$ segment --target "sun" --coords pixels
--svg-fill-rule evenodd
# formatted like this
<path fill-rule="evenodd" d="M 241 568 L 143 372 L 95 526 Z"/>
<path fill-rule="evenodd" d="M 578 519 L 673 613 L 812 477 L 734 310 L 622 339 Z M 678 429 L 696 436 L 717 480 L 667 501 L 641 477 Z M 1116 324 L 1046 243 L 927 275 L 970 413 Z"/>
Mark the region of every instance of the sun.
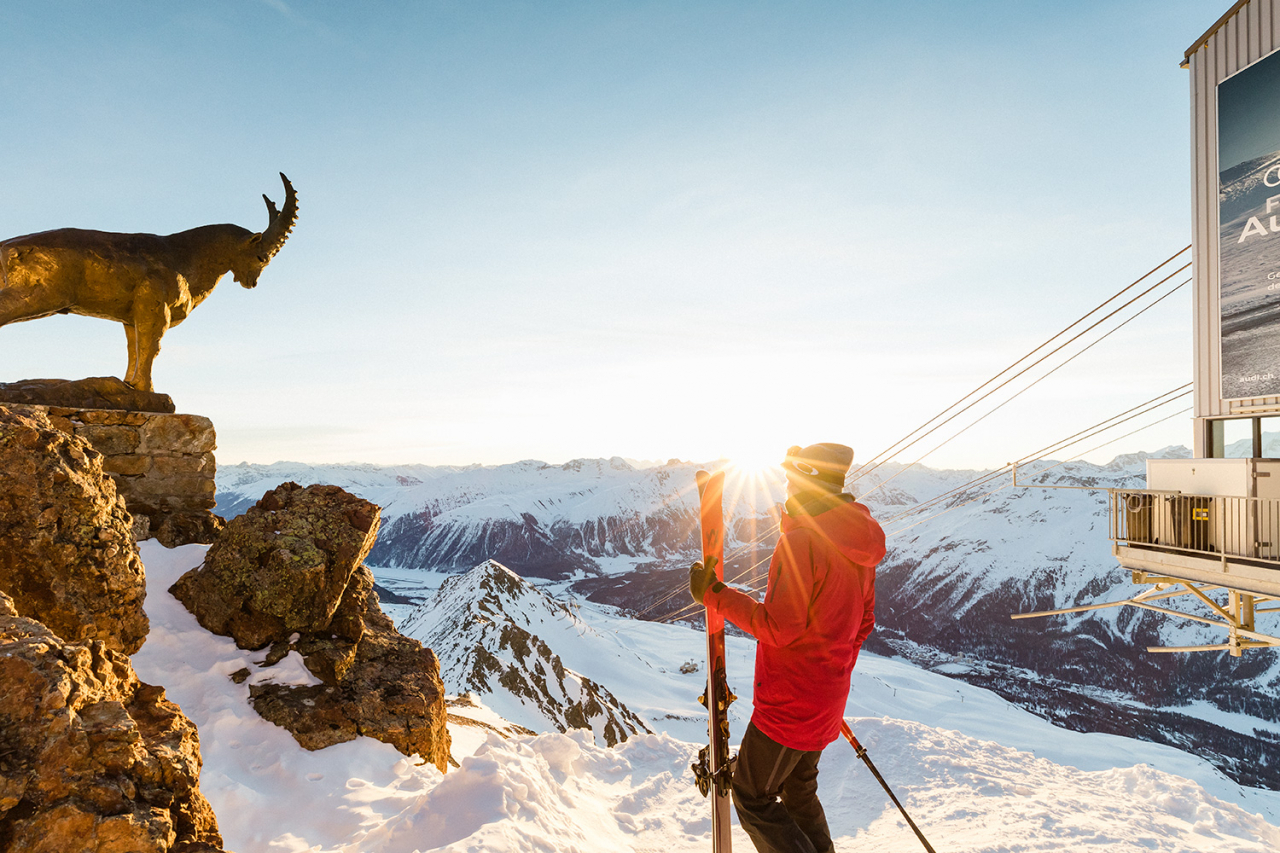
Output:
<path fill-rule="evenodd" d="M 780 467 L 783 453 L 773 449 L 752 448 L 729 454 L 727 458 L 732 467 L 747 475 L 761 476 Z"/>

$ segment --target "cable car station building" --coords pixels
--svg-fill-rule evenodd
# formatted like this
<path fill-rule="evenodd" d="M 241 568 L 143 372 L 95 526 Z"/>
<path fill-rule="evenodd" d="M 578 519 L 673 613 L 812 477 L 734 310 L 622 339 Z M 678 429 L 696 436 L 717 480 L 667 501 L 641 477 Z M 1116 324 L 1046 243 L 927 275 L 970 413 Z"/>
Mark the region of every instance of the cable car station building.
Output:
<path fill-rule="evenodd" d="M 1112 490 L 1110 506 L 1112 551 L 1136 583 L 1152 585 L 1125 603 L 1226 628 L 1225 644 L 1150 649 L 1154 651 L 1227 651 L 1236 656 L 1251 648 L 1280 646 L 1280 639 L 1257 630 L 1257 617 L 1280 609 L 1266 603 L 1280 600 L 1280 0 L 1241 0 L 1187 50 L 1183 64 L 1190 76 L 1192 146 L 1194 334 L 1194 458 L 1148 460 L 1146 490 Z M 1192 595 L 1206 609 L 1204 617 L 1166 609 L 1167 599 Z"/>

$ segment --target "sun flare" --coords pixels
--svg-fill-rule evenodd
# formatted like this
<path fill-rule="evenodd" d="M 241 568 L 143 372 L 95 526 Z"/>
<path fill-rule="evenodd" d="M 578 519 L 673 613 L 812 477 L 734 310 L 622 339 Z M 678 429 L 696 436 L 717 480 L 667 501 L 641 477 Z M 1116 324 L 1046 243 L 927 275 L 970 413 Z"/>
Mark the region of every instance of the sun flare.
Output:
<path fill-rule="evenodd" d="M 771 470 L 779 468 L 782 461 L 782 452 L 762 452 L 757 450 L 731 454 L 727 459 L 734 468 L 746 475 L 762 475 Z"/>

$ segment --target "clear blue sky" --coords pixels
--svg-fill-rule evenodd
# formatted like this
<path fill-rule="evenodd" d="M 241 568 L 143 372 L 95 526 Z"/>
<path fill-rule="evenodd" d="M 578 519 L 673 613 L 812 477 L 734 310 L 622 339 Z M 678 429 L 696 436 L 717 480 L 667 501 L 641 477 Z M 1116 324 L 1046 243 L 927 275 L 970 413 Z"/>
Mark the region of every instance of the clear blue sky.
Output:
<path fill-rule="evenodd" d="M 167 334 L 154 378 L 183 411 L 212 416 L 219 431 L 219 461 L 499 462 L 613 455 L 661 459 L 780 453 L 788 444 L 844 440 L 865 458 L 1189 241 L 1188 73 L 1177 66 L 1183 52 L 1230 4 L 1194 2 L 645 3 L 240 2 L 8 4 L 1 14 L 0 90 L 4 111 L 0 237 L 64 226 L 166 233 L 217 221 L 264 227 L 263 191 L 280 201 L 279 170 L 291 177 L 301 197 L 297 230 L 251 292 L 227 280 L 187 321 Z M 938 455 L 936 465 L 998 465 L 1191 378 L 1190 303 L 1182 294 L 1134 324 L 1124 338 Z M 124 374 L 124 332 L 108 321 L 61 317 L 0 327 L 0 379 Z M 1101 453 L 1190 441 L 1189 421 L 1181 420 Z"/>

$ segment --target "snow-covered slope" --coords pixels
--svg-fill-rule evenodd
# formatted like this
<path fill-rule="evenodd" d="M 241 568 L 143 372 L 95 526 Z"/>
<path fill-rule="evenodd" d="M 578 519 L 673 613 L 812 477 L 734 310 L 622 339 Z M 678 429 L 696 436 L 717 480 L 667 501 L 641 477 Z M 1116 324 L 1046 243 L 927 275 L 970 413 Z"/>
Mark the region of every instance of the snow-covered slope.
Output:
<path fill-rule="evenodd" d="M 133 662 L 144 681 L 162 685 L 199 727 L 204 764 L 200 785 L 216 811 L 227 848 L 245 853 L 428 853 L 559 851 L 574 853 L 625 851 L 703 851 L 709 847 L 710 812 L 688 769 L 699 743 L 662 731 L 634 736 L 615 748 L 600 747 L 586 730 L 505 739 L 454 729 L 455 744 L 470 743 L 473 754 L 454 751 L 461 765 L 446 775 L 402 756 L 389 746 L 364 737 L 311 754 L 250 709 L 247 688 L 228 677 L 258 656 L 204 630 L 166 590 L 178 576 L 203 560 L 203 545 L 167 550 L 152 541 L 143 543 L 151 634 Z M 1171 748 L 1110 736 L 1064 732 L 980 689 L 870 654 L 860 657 L 848 714 L 862 742 L 936 848 L 958 853 L 999 850 L 1059 851 L 1098 846 L 1117 852 L 1262 853 L 1280 848 L 1280 794 L 1239 788 L 1201 760 Z M 574 617 L 598 638 L 629 632 L 616 645 L 590 640 L 600 652 L 597 666 L 615 672 L 602 683 L 629 705 L 641 708 L 653 694 L 668 697 L 672 726 L 697 729 L 696 684 L 702 676 L 678 671 L 700 644 L 699 634 L 678 626 L 630 622 L 618 614 L 583 603 Z M 866 768 L 839 742 L 823 756 L 820 790 L 839 849 L 909 851 L 916 843 Z M 749 693 L 750 643 L 729 638 L 730 674 L 738 693 Z M 751 844 L 735 825 L 734 844 L 747 851 Z M 634 670 L 616 650 L 623 649 L 644 665 Z"/>
<path fill-rule="evenodd" d="M 605 638 L 575 616 L 568 608 L 539 591 L 497 561 L 487 561 L 466 573 L 448 578 L 430 601 L 413 610 L 398 626 L 402 633 L 419 640 L 437 653 L 446 690 L 453 693 L 473 692 L 507 720 L 536 730 L 582 728 L 590 729 L 600 743 L 611 746 L 637 733 L 650 731 L 642 720 L 601 685 L 566 665 L 557 649 L 566 641 L 575 647 L 607 644 Z M 550 646 L 544 637 L 550 637 L 557 647 Z"/>

